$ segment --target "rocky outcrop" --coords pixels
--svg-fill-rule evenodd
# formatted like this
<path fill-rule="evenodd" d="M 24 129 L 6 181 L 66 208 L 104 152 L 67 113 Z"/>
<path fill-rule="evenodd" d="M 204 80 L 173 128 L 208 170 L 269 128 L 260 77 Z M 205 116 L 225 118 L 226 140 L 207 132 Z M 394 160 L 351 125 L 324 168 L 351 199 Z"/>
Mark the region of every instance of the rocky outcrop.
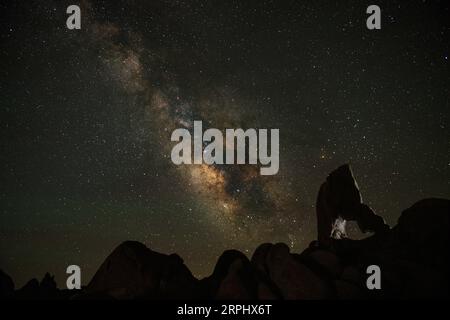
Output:
<path fill-rule="evenodd" d="M 341 239 L 346 237 L 346 232 L 345 227 L 346 221 L 356 221 L 359 227 L 362 232 L 383 232 L 389 230 L 389 226 L 384 222 L 383 218 L 379 216 L 368 206 L 362 203 L 361 195 L 349 164 L 345 164 L 330 173 L 326 180 L 320 187 L 316 203 L 316 209 L 318 233 L 318 240 L 321 245 L 325 246 L 329 246 L 333 239 Z"/>
<path fill-rule="evenodd" d="M 118 246 L 106 259 L 92 279 L 86 289 L 86 294 L 101 294 L 110 296 L 117 299 L 160 298 L 195 298 L 198 280 L 194 278 L 189 270 L 184 264 L 182 259 L 177 254 L 167 255 L 155 252 L 149 249 L 141 243 L 132 241 L 127 241 Z"/>
<path fill-rule="evenodd" d="M 59 290 L 53 276 L 48 273 L 46 273 L 43 278 L 40 282 L 34 278 L 29 281 L 21 288 L 14 293 L 14 298 L 21 299 L 63 299 L 67 297 L 65 290 Z"/>
<path fill-rule="evenodd" d="M 252 260 L 258 270 L 262 272 L 281 295 L 285 299 L 322 299 L 330 297 L 330 290 L 325 281 L 321 278 L 305 265 L 299 262 L 294 255 L 291 254 L 288 246 L 282 243 L 278 243 L 274 245 L 270 244 L 265 244 L 261 246 L 256 250 Z"/>
<path fill-rule="evenodd" d="M 360 202 L 360 195 L 350 171 L 341 167 L 321 189 L 326 194 L 319 197 L 319 203 L 328 211 L 318 219 L 319 229 L 330 229 L 330 217 L 335 218 L 338 212 L 341 218 L 355 218 L 365 229 L 373 223 L 381 229 L 373 235 L 363 240 L 352 240 L 345 237 L 338 239 L 327 236 L 325 241 L 315 241 L 300 254 L 292 253 L 287 245 L 282 243 L 265 243 L 257 247 L 251 258 L 236 250 L 227 250 L 219 258 L 211 276 L 197 281 L 177 254 L 166 255 L 151 250 L 139 242 L 128 241 L 121 244 L 106 258 L 87 287 L 80 291 L 58 290 L 52 276 L 46 274 L 42 281 L 32 279 L 22 288 L 14 292 L 14 285 L 10 277 L 0 271 L 1 297 L 32 299 L 36 298 L 63 299 L 230 299 L 330 299 L 449 298 L 450 201 L 443 199 L 424 199 L 403 211 L 396 226 L 390 229 Z M 367 269 L 371 265 L 378 265 L 381 271 L 381 290 L 369 290 L 366 285 Z M 319 225 L 326 222 L 326 226 Z"/>
<path fill-rule="evenodd" d="M 204 293 L 204 297 L 211 297 L 217 299 L 252 299 L 256 298 L 256 283 L 253 274 L 253 270 L 247 257 L 242 253 L 236 250 L 226 250 L 219 258 L 211 275 L 201 281 Z"/>
<path fill-rule="evenodd" d="M 11 277 L 1 270 L 0 271 L 0 298 L 8 298 L 12 296 L 14 292 L 14 283 Z"/>
<path fill-rule="evenodd" d="M 377 263 L 384 272 L 384 296 L 395 298 L 438 297 L 449 297 L 449 275 L 450 265 L 449 261 L 450 244 L 449 233 L 450 201 L 443 199 L 426 199 L 416 203 L 409 208 L 402 212 L 397 224 L 387 235 L 376 235 L 362 242 L 365 253 L 359 256 L 359 263 Z"/>

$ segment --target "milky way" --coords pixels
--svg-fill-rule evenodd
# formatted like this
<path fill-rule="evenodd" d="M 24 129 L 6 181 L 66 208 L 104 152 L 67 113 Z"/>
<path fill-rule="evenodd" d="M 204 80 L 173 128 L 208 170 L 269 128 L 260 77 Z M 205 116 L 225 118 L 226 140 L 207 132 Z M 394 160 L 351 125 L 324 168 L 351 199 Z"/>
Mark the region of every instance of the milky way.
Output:
<path fill-rule="evenodd" d="M 2 28 L 0 57 L 2 154 L 1 163 L 0 267 L 20 283 L 49 271 L 56 274 L 58 283 L 64 283 L 66 265 L 80 264 L 86 283 L 110 251 L 124 240 L 139 240 L 155 251 L 179 254 L 197 277 L 209 276 L 219 255 L 228 248 L 238 249 L 250 256 L 262 242 L 286 242 L 294 252 L 301 252 L 316 237 L 315 206 L 317 191 L 329 172 L 345 162 L 351 164 L 365 201 L 392 226 L 404 208 L 425 197 L 446 197 L 450 194 L 448 54 L 447 5 L 439 1 L 379 1 L 383 18 L 381 30 L 367 31 L 365 20 L 368 1 L 286 1 L 155 1 L 81 1 L 82 30 L 67 30 L 65 1 L 1 4 Z M 280 128 L 280 171 L 274 176 L 261 176 L 257 165 L 174 165 L 171 160 L 171 133 L 177 128 L 193 129 L 193 120 L 202 121 L 204 130 L 211 128 Z M 351 226 L 350 235 L 362 236 Z"/>
<path fill-rule="evenodd" d="M 178 128 L 188 128 L 193 136 L 193 120 L 202 120 L 211 125 L 227 125 L 237 128 L 243 128 L 242 118 L 247 107 L 244 102 L 236 102 L 237 98 L 233 94 L 233 88 L 227 88 L 229 101 L 220 97 L 215 101 L 205 101 L 209 92 L 217 92 L 218 88 L 203 88 L 204 92 L 199 99 L 189 101 L 183 97 L 177 84 L 170 76 L 167 69 L 159 75 L 158 65 L 168 64 L 163 55 L 146 48 L 140 40 L 142 35 L 122 30 L 117 24 L 103 24 L 93 21 L 91 31 L 93 46 L 99 47 L 99 54 L 109 77 L 117 80 L 117 84 L 132 97 L 140 97 L 141 101 L 136 111 L 142 110 L 143 117 L 135 126 L 137 136 L 140 132 L 157 131 L 161 150 L 168 162 L 173 143 L 169 142 L 172 131 Z M 280 185 L 274 179 L 261 177 L 258 168 L 250 165 L 227 166 L 202 164 L 174 168 L 181 184 L 185 185 L 188 192 L 192 192 L 198 202 L 207 205 L 208 219 L 213 227 L 217 227 L 230 239 L 238 240 L 235 245 L 243 242 L 248 243 L 251 238 L 261 239 L 260 233 L 269 233 L 276 224 L 272 219 L 280 219 L 279 215 L 290 220 L 289 213 L 282 210 L 282 205 L 288 200 Z M 143 61 L 142 56 L 153 57 L 147 63 Z M 162 79 L 158 84 L 154 78 Z"/>

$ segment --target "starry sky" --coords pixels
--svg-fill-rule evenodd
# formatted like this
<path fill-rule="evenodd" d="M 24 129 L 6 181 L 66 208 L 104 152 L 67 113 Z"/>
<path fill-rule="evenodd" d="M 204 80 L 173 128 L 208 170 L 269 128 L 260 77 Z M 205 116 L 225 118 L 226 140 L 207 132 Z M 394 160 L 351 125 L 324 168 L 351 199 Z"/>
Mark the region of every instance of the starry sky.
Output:
<path fill-rule="evenodd" d="M 316 237 L 315 206 L 317 191 L 329 172 L 345 162 L 351 164 L 365 201 L 392 226 L 404 208 L 425 197 L 446 197 L 450 196 L 449 28 L 447 24 L 449 9 L 445 1 L 377 1 L 382 13 L 382 30 L 369 31 L 366 27 L 366 8 L 374 1 L 215 1 L 132 0 L 126 1 L 53 1 L 1 2 L 0 99 L 1 152 L 0 157 L 0 268 L 12 276 L 18 287 L 49 270 L 62 287 L 67 265 L 76 264 L 82 268 L 82 282 L 86 284 L 107 255 L 124 240 L 139 240 L 155 251 L 180 254 L 196 277 L 208 276 L 223 250 L 235 248 L 250 256 L 258 245 L 264 242 L 286 242 L 294 252 L 301 252 Z M 194 119 L 203 121 L 204 128 L 280 128 L 280 169 L 277 175 L 261 176 L 256 165 L 174 165 L 170 159 L 172 131 L 177 128 L 191 129 Z M 66 7 L 72 4 L 81 5 L 82 30 L 66 29 Z M 350 234 L 361 236 L 351 227 Z"/>

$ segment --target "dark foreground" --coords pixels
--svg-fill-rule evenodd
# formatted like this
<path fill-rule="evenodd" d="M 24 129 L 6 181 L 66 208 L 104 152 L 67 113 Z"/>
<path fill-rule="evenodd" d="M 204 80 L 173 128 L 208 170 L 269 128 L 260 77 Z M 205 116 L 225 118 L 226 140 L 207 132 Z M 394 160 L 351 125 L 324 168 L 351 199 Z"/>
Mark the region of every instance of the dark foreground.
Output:
<path fill-rule="evenodd" d="M 314 242 L 300 254 L 290 253 L 288 246 L 282 243 L 274 244 L 265 243 L 258 247 L 250 260 L 241 252 L 234 250 L 225 251 L 219 258 L 212 275 L 201 280 L 195 278 L 177 254 L 167 255 L 155 252 L 138 242 L 127 241 L 118 246 L 105 260 L 87 287 L 80 290 L 58 290 L 52 277 L 47 274 L 41 282 L 33 278 L 22 288 L 15 291 L 13 281 L 4 272 L 0 274 L 1 297 L 5 298 L 22 299 L 379 299 L 388 298 L 449 297 L 449 228 L 450 200 L 429 199 L 420 201 L 402 213 L 397 225 L 391 229 L 363 240 L 334 240 L 332 247 L 322 248 Z M 366 268 L 374 264 L 381 268 L 381 290 L 368 290 L 366 284 L 367 277 Z"/>

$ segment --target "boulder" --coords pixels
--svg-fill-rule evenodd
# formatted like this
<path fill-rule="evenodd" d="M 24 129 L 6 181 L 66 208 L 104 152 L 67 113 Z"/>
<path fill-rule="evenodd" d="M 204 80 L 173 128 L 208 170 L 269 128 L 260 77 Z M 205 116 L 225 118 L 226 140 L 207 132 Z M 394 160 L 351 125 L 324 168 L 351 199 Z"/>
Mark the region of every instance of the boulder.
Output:
<path fill-rule="evenodd" d="M 224 279 L 220 282 L 219 287 L 215 295 L 215 299 L 223 299 L 230 300 L 234 299 L 239 300 L 252 299 L 256 299 L 255 282 L 253 281 L 251 272 L 248 268 L 248 266 L 244 265 L 243 260 L 238 259 L 233 261 L 229 267 L 227 274 Z"/>
<path fill-rule="evenodd" d="M 36 278 L 32 278 L 34 279 L 29 280 L 26 284 L 15 293 L 15 297 L 19 299 L 39 299 L 40 297 L 39 282 Z"/>
<path fill-rule="evenodd" d="M 342 272 L 343 268 L 341 263 L 337 255 L 330 251 L 324 250 L 313 250 L 309 255 L 309 259 L 329 275 L 334 278 L 338 278 Z"/>
<path fill-rule="evenodd" d="M 343 280 L 335 280 L 334 285 L 335 283 L 336 293 L 337 299 L 344 300 L 350 300 L 361 299 L 365 297 L 365 293 L 363 289 L 353 283 L 348 282 Z"/>
<path fill-rule="evenodd" d="M 331 289 L 327 283 L 306 266 L 293 257 L 290 253 L 289 247 L 286 244 L 278 243 L 269 247 L 266 243 L 263 248 L 258 248 L 252 260 L 260 270 L 266 270 L 268 276 L 270 280 L 277 288 L 284 299 L 321 299 L 330 297 L 331 293 Z"/>
<path fill-rule="evenodd" d="M 329 247 L 332 243 L 331 239 L 341 239 L 346 238 L 346 221 L 356 221 L 362 232 L 372 232 L 379 233 L 388 231 L 389 227 L 384 221 L 382 217 L 378 216 L 370 207 L 362 203 L 362 198 L 351 169 L 349 165 L 346 164 L 339 167 L 330 173 L 325 181 L 320 187 L 316 202 L 316 211 L 318 234 L 318 242 L 325 247 Z"/>
<path fill-rule="evenodd" d="M 1 270 L 0 271 L 0 298 L 6 298 L 11 297 L 14 291 L 14 283 L 11 277 Z"/>
<path fill-rule="evenodd" d="M 178 255 L 166 255 L 155 252 L 149 249 L 141 243 L 133 241 L 127 241 L 118 246 L 106 259 L 94 276 L 86 289 L 86 293 L 91 294 L 102 294 L 113 297 L 117 299 L 148 298 L 194 298 L 196 295 L 196 287 L 197 281 Z"/>
<path fill-rule="evenodd" d="M 363 278 L 361 273 L 359 269 L 355 266 L 348 266 L 343 269 L 343 270 L 340 276 L 340 279 L 344 281 L 352 283 L 357 285 L 362 283 Z"/>
<path fill-rule="evenodd" d="M 450 225 L 449 221 L 450 215 L 450 200 L 433 198 L 421 200 L 402 212 L 394 231 L 393 244 L 399 251 L 403 259 L 411 259 L 418 262 L 438 269 L 447 273 L 450 268 Z"/>

